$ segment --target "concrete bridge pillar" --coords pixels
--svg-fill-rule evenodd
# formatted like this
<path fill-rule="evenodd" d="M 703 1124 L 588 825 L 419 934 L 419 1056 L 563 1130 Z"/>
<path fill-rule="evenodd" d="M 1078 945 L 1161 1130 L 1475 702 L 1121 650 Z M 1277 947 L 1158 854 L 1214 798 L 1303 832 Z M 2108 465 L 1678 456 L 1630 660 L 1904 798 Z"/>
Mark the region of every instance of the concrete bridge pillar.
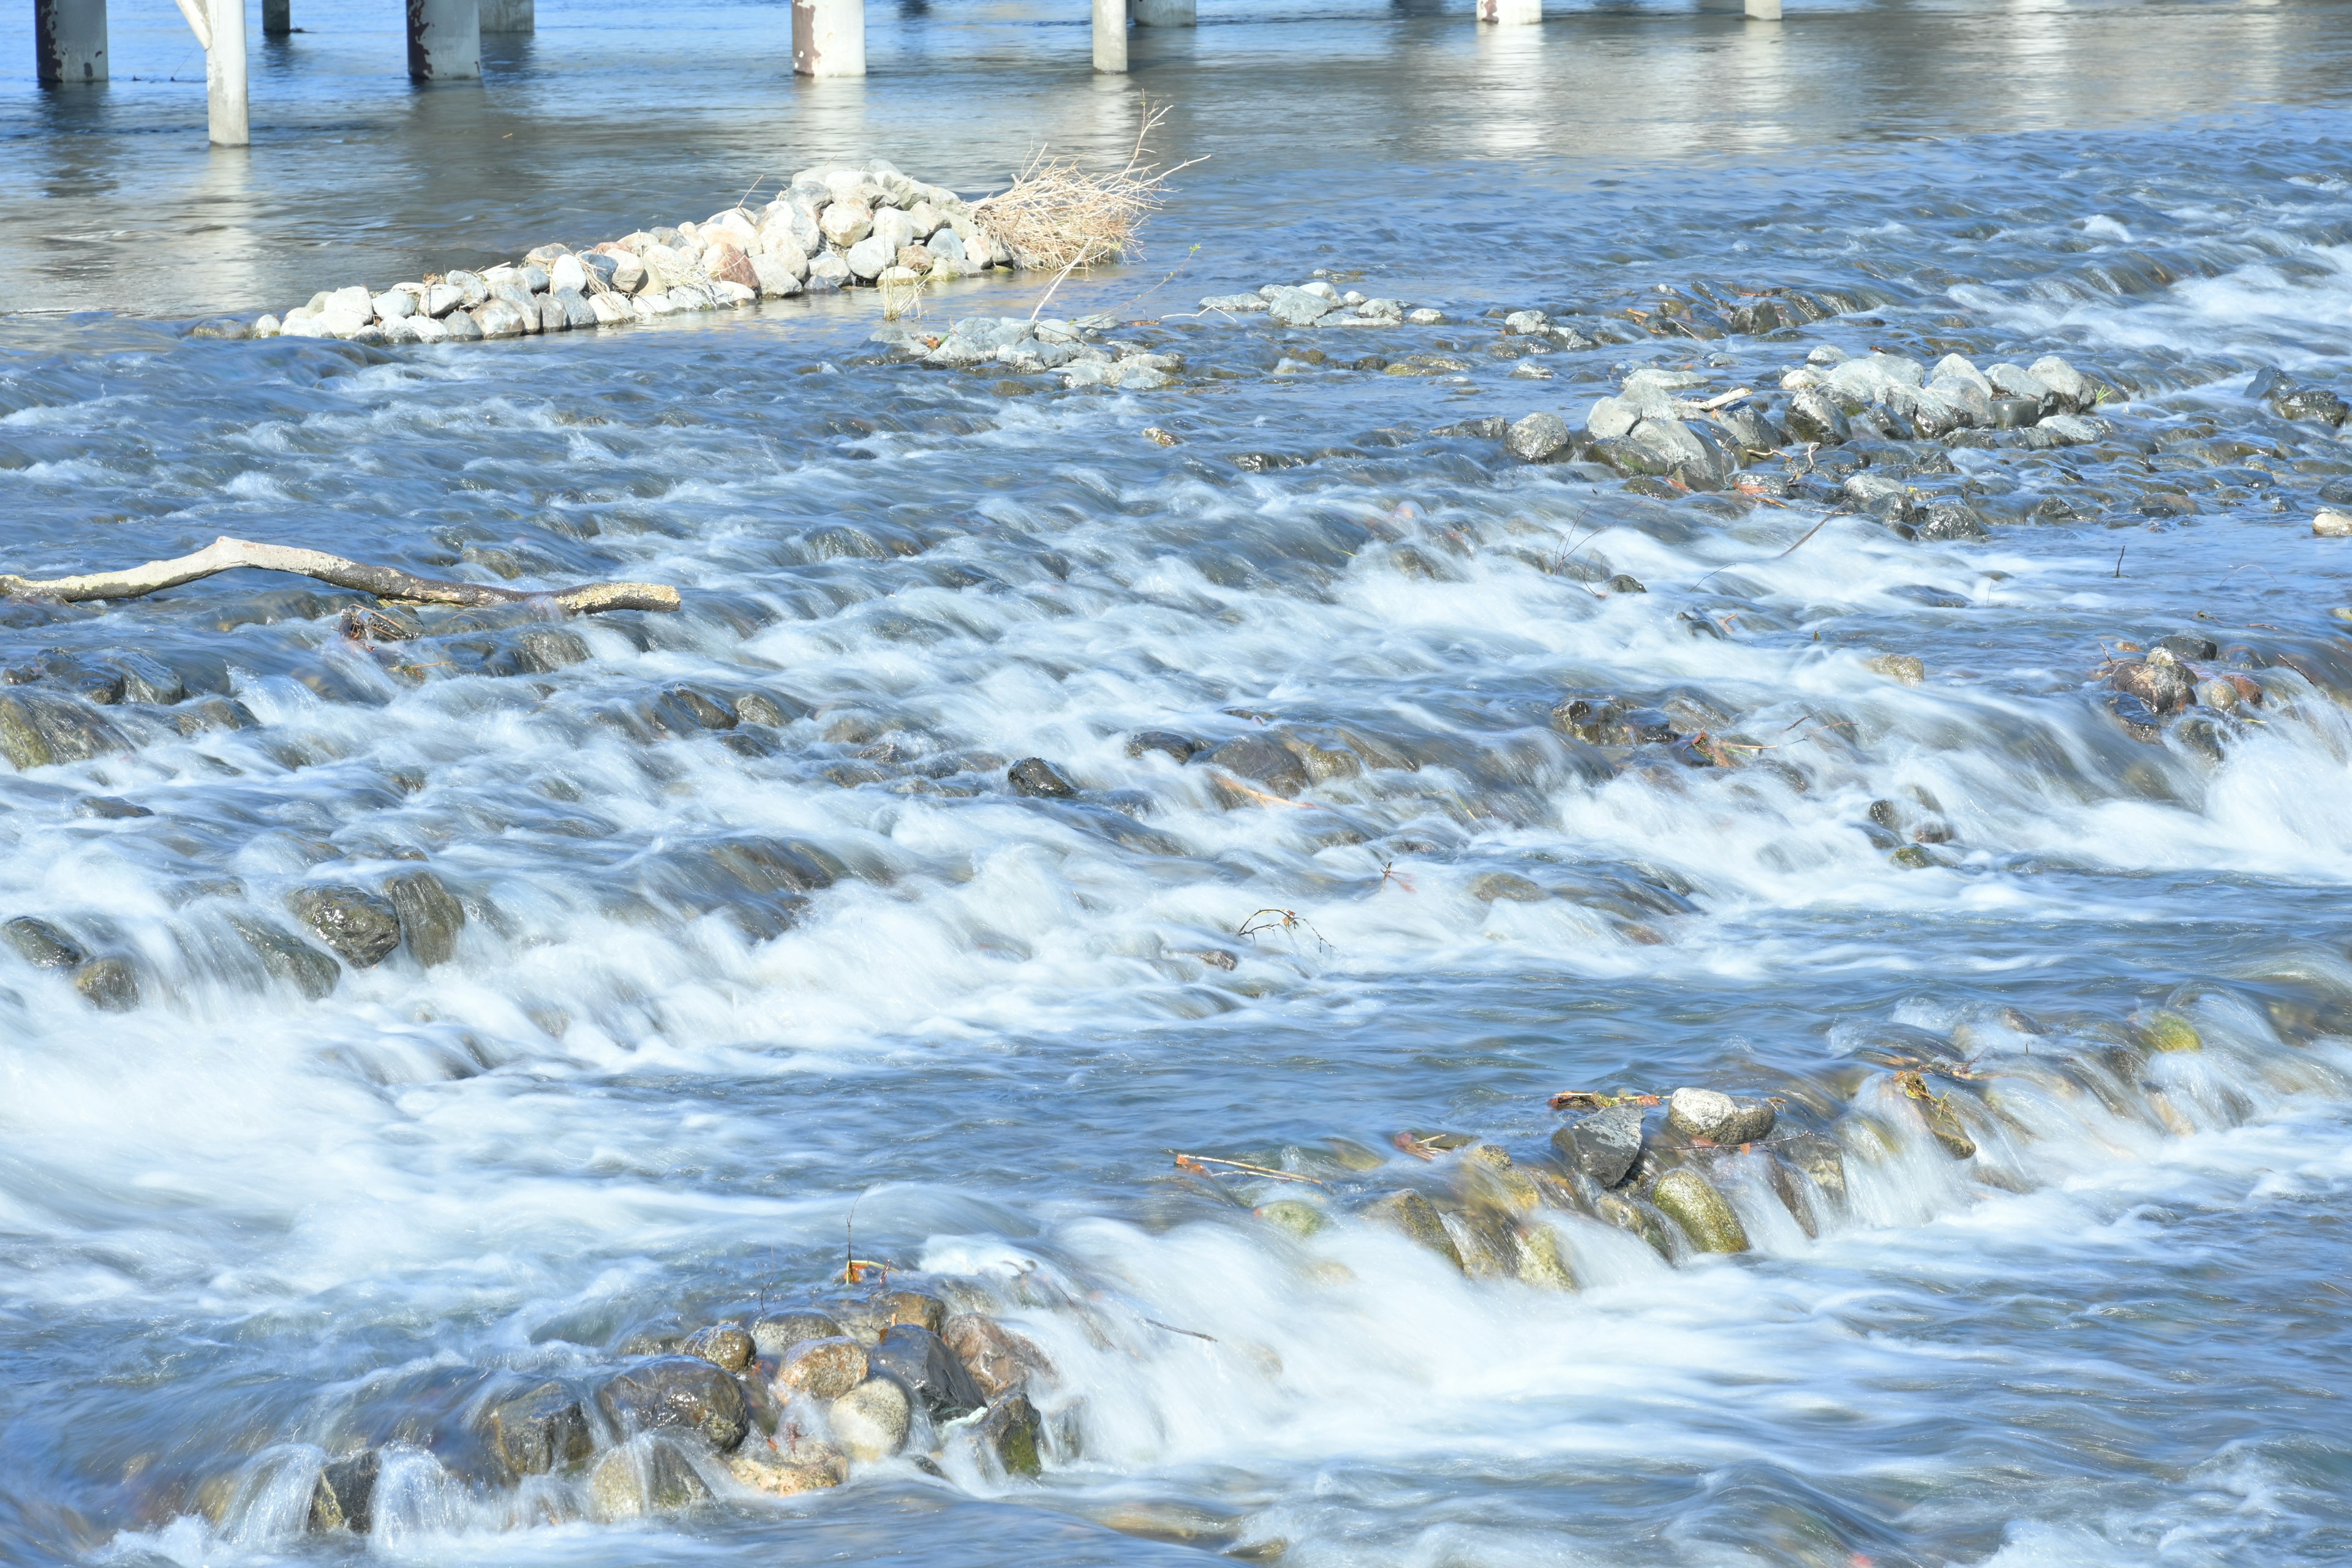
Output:
<path fill-rule="evenodd" d="M 209 142 L 216 147 L 245 147 L 250 143 L 246 0 L 202 0 L 210 35 L 206 41 L 206 74 Z"/>
<path fill-rule="evenodd" d="M 479 0 L 480 31 L 487 34 L 535 34 L 535 0 Z"/>
<path fill-rule="evenodd" d="M 267 37 L 284 37 L 291 34 L 290 0 L 261 0 L 261 20 L 263 35 Z"/>
<path fill-rule="evenodd" d="M 1479 0 L 1477 13 L 1479 22 L 1500 25 L 1529 25 L 1541 23 L 1542 17 L 1542 0 Z"/>
<path fill-rule="evenodd" d="M 1123 74 L 1129 70 L 1128 46 L 1128 0 L 1092 0 L 1092 41 L 1094 68 L 1098 72 Z"/>
<path fill-rule="evenodd" d="M 418 83 L 480 79 L 480 16 L 478 0 L 406 0 L 408 67 L 411 79 Z"/>
<path fill-rule="evenodd" d="M 94 84 L 109 79 L 107 0 L 35 0 L 35 37 L 37 81 L 44 86 Z"/>
<path fill-rule="evenodd" d="M 1135 26 L 1159 27 L 1191 26 L 1197 25 L 1197 0 L 1132 0 L 1132 19 Z"/>
<path fill-rule="evenodd" d="M 793 0 L 793 68 L 796 74 L 813 77 L 863 77 L 866 73 L 864 0 Z"/>

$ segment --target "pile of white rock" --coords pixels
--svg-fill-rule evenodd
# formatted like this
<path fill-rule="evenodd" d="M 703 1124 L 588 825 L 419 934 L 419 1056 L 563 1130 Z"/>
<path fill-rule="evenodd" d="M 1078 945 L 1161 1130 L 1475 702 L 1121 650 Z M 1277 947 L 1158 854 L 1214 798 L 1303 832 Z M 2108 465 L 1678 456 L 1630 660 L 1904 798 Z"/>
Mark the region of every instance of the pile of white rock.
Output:
<path fill-rule="evenodd" d="M 1342 291 L 1327 280 L 1318 278 L 1302 285 L 1268 284 L 1255 293 L 1213 296 L 1201 300 L 1202 310 L 1233 314 L 1265 312 L 1283 325 L 1297 327 L 1332 326 L 1394 326 L 1402 324 L 1431 325 L 1444 322 L 1444 313 L 1430 308 L 1412 309 L 1393 299 L 1369 298 L 1355 290 Z"/>
<path fill-rule="evenodd" d="M 866 285 L 947 280 L 1017 263 L 1009 248 L 974 219 L 972 204 L 950 190 L 912 180 L 884 161 L 860 166 L 835 165 L 802 171 L 782 195 L 756 210 L 739 204 L 704 220 L 647 229 L 583 250 L 554 243 L 532 249 L 520 263 L 450 273 L 380 290 L 359 285 L 318 293 L 306 305 L 256 321 L 251 334 L 326 337 L 362 342 L 434 343 L 625 324 L 678 312 L 744 306 L 758 300 Z"/>

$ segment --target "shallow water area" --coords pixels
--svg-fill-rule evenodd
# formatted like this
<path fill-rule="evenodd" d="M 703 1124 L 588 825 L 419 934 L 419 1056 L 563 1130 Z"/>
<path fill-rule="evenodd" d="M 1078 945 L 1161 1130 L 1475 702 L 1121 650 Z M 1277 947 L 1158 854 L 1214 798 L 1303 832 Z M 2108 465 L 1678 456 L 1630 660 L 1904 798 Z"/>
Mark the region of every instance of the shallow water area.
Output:
<path fill-rule="evenodd" d="M 1706 1564 L 2323 1563 L 2346 1554 L 2346 1196 L 2349 1189 L 2352 574 L 2312 515 L 2352 498 L 2352 441 L 2253 394 L 2261 369 L 2352 394 L 2352 188 L 2338 144 L 2350 30 L 2327 5 L 1804 10 L 1776 29 L 1643 7 L 1570 12 L 1513 40 L 1451 11 L 1312 9 L 1139 37 L 1131 82 L 1095 82 L 1068 17 L 943 5 L 875 19 L 875 74 L 859 86 L 780 79 L 781 7 L 716 7 L 740 46 L 717 64 L 543 0 L 538 38 L 500 47 L 482 89 L 409 94 L 382 19 L 331 5 L 256 68 L 257 146 L 234 169 L 202 156 L 162 37 L 121 19 L 105 101 L 23 99 L 12 145 L 43 172 L 0 205 L 41 236 L 0 337 L 0 566 L 41 577 L 180 554 L 222 533 L 527 588 L 614 577 L 678 584 L 678 615 L 387 610 L 304 581 L 239 574 L 114 606 L 0 604 L 0 919 L 44 922 L 0 957 L 0 1559 L 33 1563 L 946 1562 Z M 1181 365 L 1153 393 L 908 363 L 866 296 L 429 351 L 189 337 L 193 320 L 709 212 L 761 173 L 866 153 L 976 194 L 1035 135 L 1098 156 L 1133 136 L 1142 92 L 1171 103 L 1163 153 L 1195 156 L 1139 263 L 1063 284 L 1042 310 Z M 946 1418 L 837 1488 L 766 1497 L 673 1431 L 634 1438 L 642 1515 L 590 1479 L 631 1436 L 593 1394 L 703 1324 L 858 1305 L 845 1254 L 1034 1342 L 1042 1473 L 1011 1474 Z M 1983 367 L 2058 354 L 2104 389 L 2078 444 L 1886 433 L 1750 458 L 1746 492 L 1511 458 L 1488 419 L 1584 412 L 1644 366 L 1787 416 L 1792 368 L 1872 350 Z M 1769 1138 L 1697 1143 L 1641 1101 L 1651 1153 L 1607 1193 L 1554 1144 L 1556 1092 L 1660 1097 L 1686 1085 L 1773 1100 Z M 1441 310 L 1435 324 L 1294 329 L 1195 303 L 1321 269 L 1337 287 Z M 589 1459 L 518 1476 L 485 1446 L 484 1412 L 551 1379 L 584 1402 Z M 2202 694 L 2169 713 L 2119 700 L 2114 677 L 2172 637 Z M 917 328 L 1037 307 L 1034 278 L 937 290 Z M 1748 1247 L 1712 1254 L 1658 1184 L 1690 1171 L 1722 1197 Z M 322 1468 L 372 1465 L 367 1528 L 319 1527 Z M 398 943 L 339 947 L 305 910 L 353 889 Z M 364 146 L 383 203 L 328 241 Z M 1576 327 L 1586 346 L 1503 330 L 1525 308 Z M 1025 758 L 1051 763 L 1069 794 L 1014 789 Z M 1924 527 L 1959 503 L 1983 536 Z"/>

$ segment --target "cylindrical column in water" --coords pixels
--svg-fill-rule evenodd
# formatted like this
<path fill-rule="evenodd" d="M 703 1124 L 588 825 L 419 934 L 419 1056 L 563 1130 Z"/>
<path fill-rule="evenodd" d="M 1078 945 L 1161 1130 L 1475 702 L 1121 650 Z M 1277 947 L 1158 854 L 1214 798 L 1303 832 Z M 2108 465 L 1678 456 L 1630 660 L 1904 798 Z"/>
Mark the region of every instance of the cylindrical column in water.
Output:
<path fill-rule="evenodd" d="M 1156 27 L 1192 26 L 1197 25 L 1197 0 L 1132 0 L 1132 19 L 1135 26 Z"/>
<path fill-rule="evenodd" d="M 242 147 L 249 144 L 248 90 L 245 0 L 205 0 L 212 37 L 206 62 L 209 140 L 214 146 Z"/>
<path fill-rule="evenodd" d="M 1477 16 L 1480 22 L 1503 25 L 1529 25 L 1542 21 L 1542 0 L 1478 0 Z"/>
<path fill-rule="evenodd" d="M 481 30 L 478 0 L 406 0 L 409 74 L 415 82 L 475 79 L 480 77 L 479 35 Z"/>
<path fill-rule="evenodd" d="M 1127 0 L 1093 0 L 1092 16 L 1093 65 L 1098 72 L 1122 74 L 1128 71 L 1128 30 Z"/>
<path fill-rule="evenodd" d="M 267 37 L 281 37 L 289 36 L 291 31 L 290 0 L 262 0 L 261 6 L 262 32 Z"/>
<path fill-rule="evenodd" d="M 793 0 L 793 68 L 797 74 L 813 77 L 861 77 L 866 74 L 864 0 Z"/>
<path fill-rule="evenodd" d="M 480 31 L 487 34 L 530 34 L 535 32 L 535 0 L 479 0 Z"/>
<path fill-rule="evenodd" d="M 106 0 L 35 0 L 35 36 L 37 81 L 46 86 L 105 82 L 109 75 L 107 60 L 108 26 Z"/>

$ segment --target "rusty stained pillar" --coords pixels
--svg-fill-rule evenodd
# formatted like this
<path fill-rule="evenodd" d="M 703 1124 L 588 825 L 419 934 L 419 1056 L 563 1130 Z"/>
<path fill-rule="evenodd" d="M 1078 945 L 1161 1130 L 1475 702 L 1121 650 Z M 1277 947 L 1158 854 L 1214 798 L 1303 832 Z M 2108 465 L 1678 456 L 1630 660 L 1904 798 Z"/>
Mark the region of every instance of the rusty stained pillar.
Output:
<path fill-rule="evenodd" d="M 480 79 L 480 18 L 478 0 L 406 0 L 408 68 L 412 80 L 421 83 Z"/>
<path fill-rule="evenodd" d="M 94 85 L 108 80 L 108 0 L 35 0 L 35 36 L 37 79 L 41 86 Z"/>

